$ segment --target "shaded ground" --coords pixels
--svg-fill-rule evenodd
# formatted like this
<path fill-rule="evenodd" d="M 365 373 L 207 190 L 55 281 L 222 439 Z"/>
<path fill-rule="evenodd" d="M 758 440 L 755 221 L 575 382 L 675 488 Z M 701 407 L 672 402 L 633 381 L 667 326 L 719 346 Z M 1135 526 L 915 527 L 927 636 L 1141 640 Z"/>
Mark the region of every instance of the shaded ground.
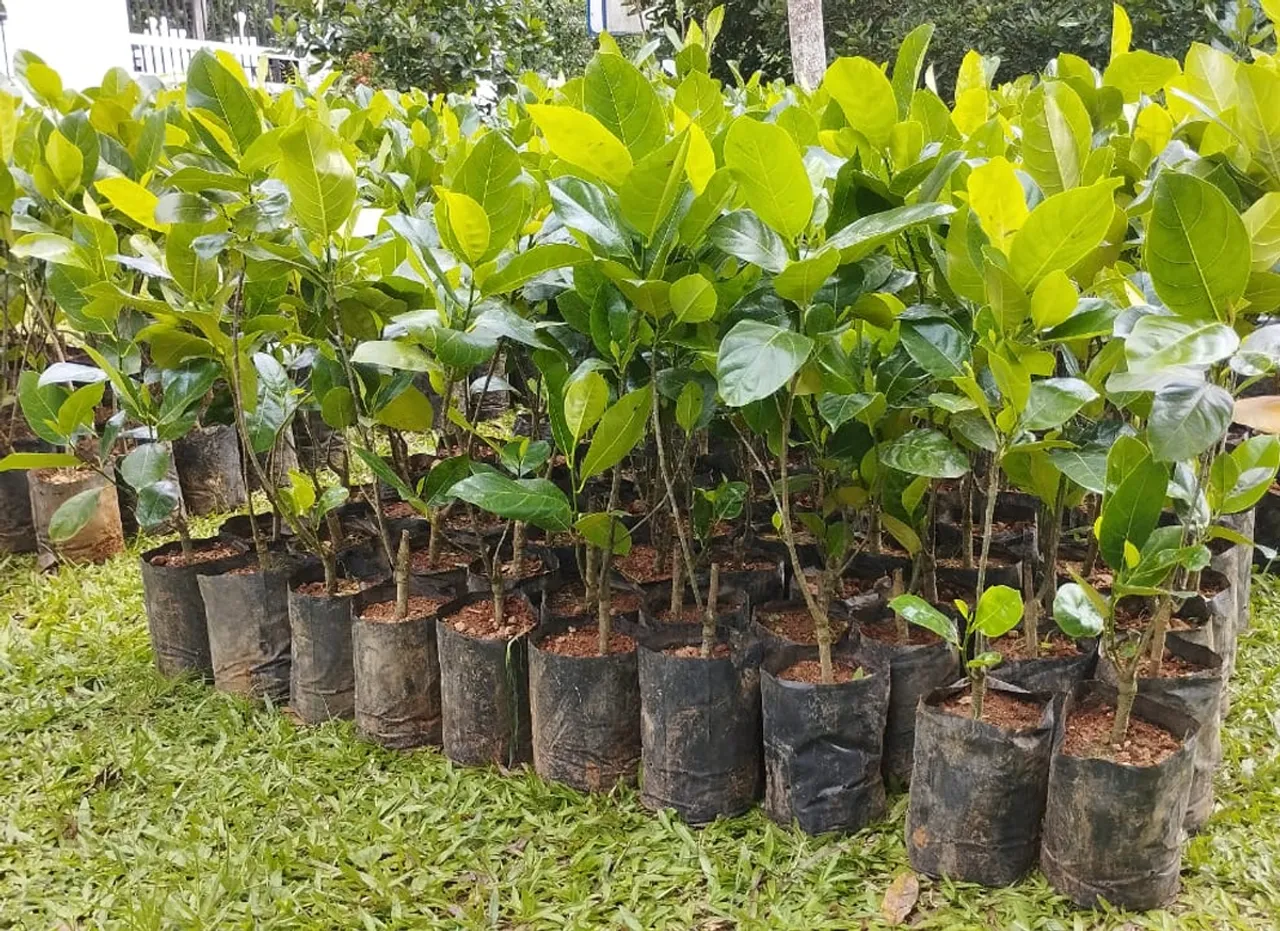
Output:
<path fill-rule="evenodd" d="M 39 577 L 29 557 L 0 562 L 0 928 L 632 928 L 713 929 L 882 927 L 879 908 L 888 883 L 906 866 L 901 832 L 907 799 L 894 798 L 888 822 L 855 836 L 814 840 L 770 824 L 759 812 L 698 831 L 642 809 L 632 791 L 595 799 L 543 783 L 531 774 L 458 770 L 432 750 L 399 755 L 361 743 L 349 723 L 302 730 L 280 715 L 192 684 L 166 682 L 152 671 L 134 555 L 104 566 Z M 1184 863 L 1185 890 L 1174 912 L 1132 916 L 1072 912 L 1037 875 L 1014 888 L 996 891 L 924 881 L 911 926 L 936 929 L 1275 928 L 1280 900 L 1280 593 L 1255 595 L 1255 626 L 1244 642 L 1219 780 L 1219 805 L 1206 832 L 1191 842 Z"/>

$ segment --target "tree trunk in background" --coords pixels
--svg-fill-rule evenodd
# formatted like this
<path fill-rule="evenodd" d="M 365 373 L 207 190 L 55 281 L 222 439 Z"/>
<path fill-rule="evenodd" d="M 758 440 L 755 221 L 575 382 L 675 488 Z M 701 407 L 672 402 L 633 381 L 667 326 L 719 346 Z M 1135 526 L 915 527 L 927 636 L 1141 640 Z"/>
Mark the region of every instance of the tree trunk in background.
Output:
<path fill-rule="evenodd" d="M 826 55 L 822 0 L 788 0 L 788 17 L 794 78 L 805 90 L 813 90 L 820 84 L 826 68 Z"/>

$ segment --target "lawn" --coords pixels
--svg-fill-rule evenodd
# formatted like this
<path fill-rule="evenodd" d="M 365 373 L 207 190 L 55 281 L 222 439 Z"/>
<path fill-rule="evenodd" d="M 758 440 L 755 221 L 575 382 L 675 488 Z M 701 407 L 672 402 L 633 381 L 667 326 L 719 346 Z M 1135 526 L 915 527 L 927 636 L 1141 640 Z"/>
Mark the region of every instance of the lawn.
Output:
<path fill-rule="evenodd" d="M 348 722 L 303 730 L 285 716 L 191 683 L 163 681 L 151 668 L 135 551 L 103 566 L 40 576 L 27 556 L 0 562 L 0 914 L 0 928 L 637 928 L 710 929 L 882 927 L 881 904 L 887 886 L 907 866 L 901 834 L 907 798 L 892 799 L 889 821 L 855 836 L 812 839 L 772 824 L 758 812 L 697 831 L 641 807 L 634 792 L 591 798 L 544 783 L 531 773 L 457 769 L 434 750 L 391 753 L 359 741 Z M 1274 928 L 1280 904 L 1280 585 L 1268 593 L 1255 586 L 1255 627 L 1244 641 L 1218 784 L 1219 806 L 1207 830 L 1190 843 L 1184 862 L 1184 892 L 1173 912 L 1130 915 L 1075 912 L 1037 876 L 1003 891 L 924 880 L 910 925 L 937 929 Z"/>

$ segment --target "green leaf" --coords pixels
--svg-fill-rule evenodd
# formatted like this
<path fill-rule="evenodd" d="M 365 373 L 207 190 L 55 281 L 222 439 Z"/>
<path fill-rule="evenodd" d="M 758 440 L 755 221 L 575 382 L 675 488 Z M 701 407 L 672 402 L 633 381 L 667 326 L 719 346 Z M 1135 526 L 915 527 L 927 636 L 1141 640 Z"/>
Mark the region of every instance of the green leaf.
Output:
<path fill-rule="evenodd" d="M 832 431 L 838 430 L 843 424 L 852 420 L 871 406 L 877 396 L 863 393 L 846 395 L 824 394 L 818 398 L 817 406 L 819 414 Z"/>
<path fill-rule="evenodd" d="M 568 531 L 572 526 L 572 514 L 569 502 L 563 491 L 553 483 L 545 479 L 513 479 L 496 472 L 481 472 L 462 479 L 450 488 L 451 495 L 506 520 L 520 521 L 534 525 L 552 533 Z"/>
<path fill-rule="evenodd" d="M 165 231 L 165 225 L 156 220 L 155 213 L 158 200 L 155 194 L 131 179 L 121 176 L 112 176 L 97 179 L 95 185 L 98 191 L 115 209 L 134 222 L 148 229 L 161 232 Z"/>
<path fill-rule="evenodd" d="M 620 55 L 596 54 L 587 66 L 583 82 L 583 102 L 585 111 L 595 118 L 625 145 L 634 159 L 641 159 L 661 146 L 667 135 L 667 121 L 663 105 L 650 81 L 629 61 Z"/>
<path fill-rule="evenodd" d="M 51 263 L 90 271 L 90 261 L 82 248 L 66 237 L 51 233 L 30 233 L 21 237 L 13 246 L 11 252 L 16 258 L 32 258 Z"/>
<path fill-rule="evenodd" d="M 766 124 L 745 115 L 739 117 L 731 124 L 724 141 L 724 163 L 732 172 L 748 204 L 763 222 L 789 241 L 794 241 L 808 226 L 814 205 L 814 194 L 798 148 L 788 131 L 775 124 Z"/>
<path fill-rule="evenodd" d="M 939 309 L 917 304 L 899 316 L 901 343 L 912 359 L 927 373 L 935 378 L 946 379 L 964 375 L 971 358 L 968 337 L 949 315 Z"/>
<path fill-rule="evenodd" d="M 1245 212 L 1242 217 L 1251 242 L 1252 267 L 1254 271 L 1270 271 L 1280 260 L 1280 193 L 1268 192 L 1252 204 Z"/>
<path fill-rule="evenodd" d="M 142 529 L 150 531 L 159 527 L 179 509 L 182 500 L 178 482 L 171 480 L 163 479 L 138 489 L 135 518 Z"/>
<path fill-rule="evenodd" d="M 484 134 L 471 149 L 452 181 L 452 188 L 480 204 L 487 216 L 490 229 L 490 253 L 494 254 L 512 240 L 525 220 L 526 212 L 518 207 L 517 185 L 523 173 L 519 154 L 510 141 L 501 132 L 491 131 Z"/>
<path fill-rule="evenodd" d="M 1121 90 L 1126 103 L 1135 103 L 1143 94 L 1151 95 L 1161 90 L 1168 81 L 1178 75 L 1181 70 L 1176 60 L 1157 55 L 1146 50 L 1137 50 L 1114 56 L 1102 76 L 1104 85 L 1115 87 Z"/>
<path fill-rule="evenodd" d="M 608 386 L 602 375 L 596 371 L 588 371 L 581 376 L 569 382 L 565 389 L 564 402 L 564 415 L 566 423 L 574 440 L 578 442 L 600 419 L 608 405 L 609 393 Z"/>
<path fill-rule="evenodd" d="M 204 300 L 216 293 L 220 285 L 220 264 L 217 258 L 203 258 L 195 248 L 195 241 L 208 231 L 202 226 L 181 224 L 171 228 L 165 240 L 165 262 L 172 279 L 183 295 L 194 301 Z"/>
<path fill-rule="evenodd" d="M 160 196 L 155 209 L 155 219 L 162 224 L 182 224 L 203 225 L 217 218 L 219 214 L 212 204 L 196 194 L 170 192 Z"/>
<path fill-rule="evenodd" d="M 71 393 L 62 404 L 58 412 L 57 429 L 64 437 L 70 437 L 82 428 L 92 426 L 96 409 L 102 400 L 106 385 L 102 381 L 82 386 Z"/>
<path fill-rule="evenodd" d="M 959 639 L 954 623 L 944 614 L 919 596 L 908 594 L 898 596 L 889 602 L 890 609 L 903 617 L 910 623 L 933 632 L 954 646 L 959 646 Z"/>
<path fill-rule="evenodd" d="M 581 264 L 592 260 L 592 253 L 579 247 L 562 243 L 538 244 L 517 254 L 501 268 L 484 279 L 481 291 L 484 296 L 509 293 L 536 277 L 554 269 Z"/>
<path fill-rule="evenodd" d="M 652 385 L 646 385 L 622 396 L 608 409 L 600 419 L 591 443 L 584 458 L 579 479 L 580 483 L 615 466 L 633 449 L 645 434 L 650 409 Z"/>
<path fill-rule="evenodd" d="M 1113 191 L 1119 183 L 1119 179 L 1109 178 L 1089 186 L 1075 188 L 1049 197 L 1032 210 L 1023 226 L 1013 237 L 1009 251 L 1010 269 L 1018 284 L 1025 289 L 1031 289 L 1050 272 L 1069 269 L 1087 256 L 1103 242 L 1111 225 L 1115 210 Z"/>
<path fill-rule="evenodd" d="M 84 160 L 82 153 L 62 132 L 55 128 L 51 130 L 45 146 L 45 159 L 56 182 L 64 194 L 69 194 L 81 185 Z"/>
<path fill-rule="evenodd" d="M 632 157 L 626 146 L 596 118 L 573 107 L 531 104 L 526 107 L 534 122 L 542 132 L 551 151 L 561 160 L 607 182 L 616 190 L 620 190 L 632 168 Z"/>
<path fill-rule="evenodd" d="M 967 456 L 944 435 L 936 430 L 921 428 L 909 432 L 879 449 L 878 453 L 880 464 L 909 474 L 934 478 L 958 478 L 970 471 Z"/>
<path fill-rule="evenodd" d="M 877 148 L 882 149 L 888 145 L 890 132 L 899 119 L 899 106 L 893 86 L 880 68 L 867 59 L 859 57 L 841 57 L 828 67 L 822 85 L 839 105 L 849 125 L 862 134 Z"/>
<path fill-rule="evenodd" d="M 1227 319 L 1228 308 L 1240 300 L 1248 284 L 1251 262 L 1250 237 L 1244 223 L 1224 193 L 1210 182 L 1194 176 L 1165 170 L 1156 179 L 1152 209 L 1143 253 L 1157 294 L 1172 311 L 1180 316 L 1204 319 Z"/>
<path fill-rule="evenodd" d="M 1108 492 L 1104 494 L 1098 534 L 1100 552 L 1112 570 L 1119 571 L 1125 566 L 1125 544 L 1141 549 L 1156 526 L 1164 506 L 1169 477 L 1169 469 L 1155 461 L 1146 447 L 1137 439 L 1121 436 L 1108 453 Z"/>
<path fill-rule="evenodd" d="M 1126 366 L 1129 372 L 1139 374 L 1161 373 L 1174 368 L 1190 367 L 1202 369 L 1229 358 L 1240 345 L 1239 337 L 1232 328 L 1223 324 L 1149 314 L 1140 318 L 1133 326 L 1124 342 Z"/>
<path fill-rule="evenodd" d="M 704 405 L 704 394 L 701 384 L 695 380 L 690 380 L 684 385 L 677 399 L 675 415 L 677 423 L 686 433 L 692 433 L 702 416 Z"/>
<path fill-rule="evenodd" d="M 1280 439 L 1273 436 L 1256 436 L 1246 440 L 1228 454 L 1218 456 L 1213 463 L 1210 485 L 1211 492 L 1216 499 L 1215 511 L 1225 514 L 1241 513 L 1255 506 L 1266 494 L 1280 468 Z"/>
<path fill-rule="evenodd" d="M 1030 313 L 1037 330 L 1052 329 L 1067 321 L 1076 310 L 1079 303 L 1079 293 L 1068 275 L 1062 269 L 1047 274 L 1035 288 L 1031 298 Z"/>
<path fill-rule="evenodd" d="M 344 430 L 354 425 L 357 420 L 357 413 L 354 396 L 350 388 L 346 386 L 337 386 L 326 391 L 320 402 L 321 417 L 328 426 L 336 430 Z"/>
<path fill-rule="evenodd" d="M 1072 417 L 1085 405 L 1097 399 L 1099 394 L 1086 382 L 1077 378 L 1047 378 L 1032 383 L 1026 407 L 1022 414 L 1022 428 L 1033 431 L 1056 429 Z"/>
<path fill-rule="evenodd" d="M 1172 384 L 1155 392 L 1148 421 L 1148 432 L 1152 454 L 1157 461 L 1169 462 L 1190 459 L 1218 445 L 1231 422 L 1234 404 L 1231 394 L 1225 388 L 1201 382 Z"/>
<path fill-rule="evenodd" d="M 892 87 L 898 107 L 898 121 L 907 120 L 910 110 L 911 102 L 918 84 L 924 60 L 935 28 L 933 23 L 926 22 L 918 26 L 905 36 L 899 48 L 892 74 Z"/>
<path fill-rule="evenodd" d="M 717 296 L 713 284 L 699 273 L 692 273 L 672 283 L 669 292 L 669 301 L 677 321 L 683 323 L 698 323 L 714 318 L 717 306 Z"/>
<path fill-rule="evenodd" d="M 63 502 L 50 518 L 48 530 L 50 540 L 55 543 L 63 543 L 73 538 L 85 527 L 98 511 L 101 498 L 104 493 L 114 493 L 114 488 L 109 485 L 80 492 Z"/>
<path fill-rule="evenodd" d="M 1053 607 L 1054 620 L 1062 631 L 1069 637 L 1076 639 L 1084 639 L 1098 636 L 1104 628 L 1104 619 L 1094 602 L 1079 584 L 1072 582 L 1063 584 L 1056 592 Z"/>
<path fill-rule="evenodd" d="M 394 488 L 403 500 L 416 507 L 426 506 L 413 492 L 413 491 L 380 456 L 357 445 L 354 449 L 356 454 L 379 480 Z M 464 466 L 457 478 L 469 473 L 469 461 L 462 457 L 457 457 L 463 461 Z M 431 475 L 442 465 L 455 460 L 446 460 L 433 467 Z"/>
<path fill-rule="evenodd" d="M 1064 81 L 1046 81 L 1028 95 L 1023 106 L 1022 122 L 1023 134 L 1022 148 L 1024 167 L 1047 197 L 1074 188 L 1080 184 L 1092 141 L 1092 127 L 1088 112 L 1077 93 Z"/>
<path fill-rule="evenodd" d="M 459 257 L 474 265 L 485 256 L 489 248 L 491 233 L 488 217 L 483 207 L 469 196 L 437 186 L 437 227 L 441 230 L 442 238 L 446 231 L 452 236 L 452 244 Z"/>
<path fill-rule="evenodd" d="M 430 470 L 422 485 L 421 493 L 426 505 L 432 508 L 440 507 L 452 500 L 452 490 L 455 484 L 471 473 L 471 460 L 465 456 L 456 456 L 436 463 Z"/>
<path fill-rule="evenodd" d="M 769 396 L 789 382 L 809 357 L 814 345 L 812 339 L 787 329 L 748 319 L 739 322 L 726 334 L 720 344 L 717 361 L 717 372 L 720 394 L 729 407 L 741 407 Z"/>
<path fill-rule="evenodd" d="M 622 522 L 608 513 L 591 513 L 583 516 L 575 522 L 574 527 L 589 544 L 603 550 L 610 548 L 610 535 L 612 531 L 612 551 L 614 555 L 624 556 L 630 553 L 633 544 L 630 532 Z"/>
<path fill-rule="evenodd" d="M 631 255 L 631 240 L 624 227 L 617 199 L 590 182 L 570 175 L 550 180 L 548 184 L 553 209 L 558 219 L 569 229 L 578 231 L 593 241 L 607 255 L 628 259 Z"/>
<path fill-rule="evenodd" d="M 356 174 L 342 147 L 342 142 L 336 133 L 314 116 L 306 116 L 295 121 L 280 136 L 279 143 L 283 158 L 275 166 L 274 175 L 289 187 L 292 213 L 307 231 L 326 239 L 340 228 L 349 218 L 356 201 Z"/>
<path fill-rule="evenodd" d="M 163 480 L 168 474 L 171 458 L 167 444 L 156 442 L 140 444 L 122 460 L 119 467 L 121 475 L 129 486 L 137 491 L 144 487 Z"/>
<path fill-rule="evenodd" d="M 990 639 L 997 639 L 1012 630 L 1022 619 L 1024 608 L 1022 597 L 1018 591 L 1006 585 L 994 585 L 985 589 L 978 601 L 974 624 L 977 631 Z"/>
<path fill-rule="evenodd" d="M 18 452 L 9 454 L 0 460 L 0 472 L 20 470 L 71 468 L 81 465 L 80 460 L 74 455 L 67 453 L 45 453 Z"/>
<path fill-rule="evenodd" d="M 201 49 L 192 57 L 187 76 L 186 101 L 188 108 L 207 110 L 228 126 L 240 150 L 244 152 L 261 133 L 261 122 L 253 97 L 237 77 L 222 64 L 209 49 Z"/>
<path fill-rule="evenodd" d="M 843 262 L 852 262 L 869 255 L 907 229 L 942 219 L 954 213 L 956 208 L 948 204 L 932 202 L 921 204 L 912 204 L 878 212 L 857 219 L 828 239 L 826 245 L 840 250 Z"/>
<path fill-rule="evenodd" d="M 652 244 L 655 236 L 668 221 L 685 185 L 685 166 L 690 144 L 689 132 L 684 133 L 637 161 L 619 193 L 622 215 L 642 236 L 646 245 Z"/>
<path fill-rule="evenodd" d="M 429 399 L 418 389 L 410 385 L 377 410 L 372 412 L 374 420 L 378 423 L 399 430 L 409 432 L 424 432 L 432 428 L 434 421 L 434 413 Z"/>
<path fill-rule="evenodd" d="M 408 342 L 391 340 L 376 340 L 359 343 L 350 358 L 353 363 L 374 365 L 392 369 L 421 372 L 430 372 L 433 367 L 431 360 L 420 348 Z"/>
<path fill-rule="evenodd" d="M 707 231 L 707 239 L 714 246 L 729 255 L 749 264 L 758 266 L 764 271 L 776 274 L 784 270 L 789 260 L 786 245 L 780 236 L 767 226 L 754 214 L 748 211 L 733 211 L 715 220 Z"/>
<path fill-rule="evenodd" d="M 773 279 L 774 289 L 779 295 L 803 308 L 809 305 L 814 296 L 836 270 L 840 263 L 841 257 L 839 252 L 835 249 L 827 247 L 805 259 L 788 264 L 786 268 Z"/>
<path fill-rule="evenodd" d="M 1051 462 L 1069 479 L 1088 491 L 1098 494 L 1104 493 L 1106 483 L 1106 451 L 1099 449 L 1052 449 L 1047 451 Z"/>

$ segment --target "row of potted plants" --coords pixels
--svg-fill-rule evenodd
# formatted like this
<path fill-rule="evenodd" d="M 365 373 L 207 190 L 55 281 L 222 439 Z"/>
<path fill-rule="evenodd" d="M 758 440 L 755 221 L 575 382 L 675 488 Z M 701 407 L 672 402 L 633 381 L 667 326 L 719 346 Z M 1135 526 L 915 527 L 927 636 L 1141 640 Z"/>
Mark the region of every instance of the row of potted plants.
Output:
<path fill-rule="evenodd" d="M 855 827 L 879 815 L 884 777 L 912 784 L 908 846 L 920 870 L 1000 883 L 1040 861 L 1055 886 L 1082 903 L 1161 904 L 1175 891 L 1181 832 L 1208 814 L 1223 693 L 1247 609 L 1251 515 L 1280 467 L 1271 382 L 1279 361 L 1275 187 L 1270 64 L 1195 45 L 1182 62 L 1132 49 L 1120 8 L 1106 70 L 1062 54 L 1043 73 L 996 85 L 995 62 L 970 54 L 949 105 L 931 88 L 927 25 L 908 38 L 892 68 L 841 58 L 812 91 L 753 76 L 726 88 L 708 74 L 719 14 L 669 37 L 669 63 L 650 45 L 627 59 L 606 35 L 586 72 L 553 87 L 533 74 L 486 115 L 464 102 L 329 83 L 269 95 L 221 57 L 199 52 L 182 87 L 142 84 L 117 71 L 84 93 L 69 90 L 37 56 L 19 53 L 17 74 L 31 100 L 3 106 L 5 260 L 23 295 L 5 321 L 6 375 L 31 437 L 0 464 L 76 490 L 48 515 L 48 545 L 74 557 L 127 490 L 142 529 L 173 528 L 179 541 L 143 560 L 153 635 L 161 668 L 207 670 L 222 689 L 290 699 L 304 721 L 353 713 L 360 731 L 394 746 L 436 739 L 460 762 L 533 760 L 551 778 L 601 789 L 643 766 L 643 797 L 701 820 L 751 803 L 765 758 L 768 810 L 811 831 Z M 218 424 L 271 507 L 231 521 L 216 540 L 192 540 L 171 450 Z"/>

